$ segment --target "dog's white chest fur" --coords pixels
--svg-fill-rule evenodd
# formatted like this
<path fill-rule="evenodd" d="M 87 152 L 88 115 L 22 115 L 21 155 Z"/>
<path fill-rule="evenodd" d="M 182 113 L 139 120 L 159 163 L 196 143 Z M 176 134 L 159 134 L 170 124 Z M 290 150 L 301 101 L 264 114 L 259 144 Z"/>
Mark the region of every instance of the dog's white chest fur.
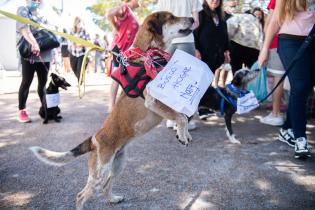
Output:
<path fill-rule="evenodd" d="M 60 94 L 58 93 L 54 94 L 46 94 L 46 100 L 47 108 L 55 107 L 59 105 L 60 103 Z"/>

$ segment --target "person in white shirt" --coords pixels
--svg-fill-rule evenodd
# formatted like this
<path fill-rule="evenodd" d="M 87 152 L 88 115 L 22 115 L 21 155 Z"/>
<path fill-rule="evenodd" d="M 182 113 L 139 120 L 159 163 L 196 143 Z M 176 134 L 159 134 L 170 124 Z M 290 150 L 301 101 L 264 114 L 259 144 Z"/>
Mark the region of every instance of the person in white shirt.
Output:
<path fill-rule="evenodd" d="M 193 30 L 199 27 L 199 17 L 198 13 L 202 10 L 202 6 L 199 0 L 159 0 L 157 4 L 157 11 L 166 11 L 170 12 L 174 15 L 180 17 L 191 17 L 194 19 L 194 23 L 192 27 Z M 171 46 L 167 51 L 171 54 L 173 54 L 177 48 L 178 49 L 184 51 L 194 56 L 195 56 L 195 48 L 194 37 L 192 33 L 188 35 L 189 36 L 174 39 Z M 167 128 L 174 128 L 176 127 L 175 122 L 168 120 L 166 124 Z M 195 123 L 192 121 L 190 121 L 188 127 L 189 130 L 195 129 L 196 127 Z"/>
<path fill-rule="evenodd" d="M 199 23 L 198 12 L 203 9 L 199 0 L 159 0 L 157 4 L 157 10 L 160 11 L 166 11 L 170 12 L 176 16 L 181 17 L 192 17 L 194 20 L 193 28 L 191 29 L 196 29 L 199 25 Z M 193 34 L 191 34 L 185 37 L 174 39 L 171 46 L 167 51 L 172 54 L 174 53 L 176 49 L 179 49 L 184 51 L 192 55 L 195 55 L 195 47 Z"/>

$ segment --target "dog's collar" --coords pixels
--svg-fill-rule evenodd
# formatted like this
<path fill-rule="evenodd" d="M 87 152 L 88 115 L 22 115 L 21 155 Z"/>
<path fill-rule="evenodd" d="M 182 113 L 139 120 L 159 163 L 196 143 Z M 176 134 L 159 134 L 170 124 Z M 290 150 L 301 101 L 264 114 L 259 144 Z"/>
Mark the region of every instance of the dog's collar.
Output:
<path fill-rule="evenodd" d="M 223 117 L 224 113 L 224 101 L 227 101 L 229 103 L 235 108 L 237 107 L 237 103 L 235 99 L 230 95 L 224 95 L 220 88 L 218 87 L 215 89 L 220 96 L 221 96 L 220 105 L 220 112 Z"/>
<path fill-rule="evenodd" d="M 241 89 L 236 87 L 232 84 L 231 83 L 227 85 L 226 86 L 227 90 L 232 93 L 232 94 L 237 96 L 238 97 L 242 97 L 248 93 L 250 92 L 246 90 L 241 90 Z"/>

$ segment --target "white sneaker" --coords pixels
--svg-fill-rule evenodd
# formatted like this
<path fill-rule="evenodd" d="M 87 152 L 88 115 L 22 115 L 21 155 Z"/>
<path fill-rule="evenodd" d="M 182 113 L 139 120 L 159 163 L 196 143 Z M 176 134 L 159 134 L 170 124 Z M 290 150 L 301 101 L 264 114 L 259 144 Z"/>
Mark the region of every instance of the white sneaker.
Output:
<path fill-rule="evenodd" d="M 196 129 L 197 127 L 195 122 L 194 121 L 190 121 L 189 123 L 188 121 L 188 129 L 189 131 L 192 130 Z"/>
<path fill-rule="evenodd" d="M 284 120 L 282 116 L 280 115 L 277 116 L 275 115 L 271 112 L 270 114 L 260 119 L 260 121 L 261 123 L 270 125 L 275 126 L 280 126 L 284 124 Z"/>
<path fill-rule="evenodd" d="M 189 131 L 193 130 L 197 128 L 196 123 L 194 121 L 190 121 L 189 123 L 188 121 L 188 131 Z M 175 125 L 173 126 L 173 130 L 177 130 L 177 126 L 175 122 L 174 121 Z"/>
<path fill-rule="evenodd" d="M 169 120 L 167 120 L 166 123 L 166 127 L 168 128 L 172 128 L 173 130 L 174 126 L 176 126 L 176 125 L 175 121 Z"/>
<path fill-rule="evenodd" d="M 301 137 L 297 139 L 296 138 L 295 149 L 295 158 L 298 158 L 311 157 L 309 149 L 306 138 L 305 137 Z"/>

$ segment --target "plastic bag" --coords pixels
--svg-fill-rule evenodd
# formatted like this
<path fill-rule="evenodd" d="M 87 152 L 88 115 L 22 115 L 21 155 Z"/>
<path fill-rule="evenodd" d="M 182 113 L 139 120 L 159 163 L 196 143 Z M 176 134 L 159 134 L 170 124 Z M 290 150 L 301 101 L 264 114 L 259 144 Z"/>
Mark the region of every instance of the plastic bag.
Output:
<path fill-rule="evenodd" d="M 261 69 L 259 74 L 256 79 L 249 83 L 247 87 L 248 90 L 253 92 L 258 100 L 260 101 L 261 100 L 265 97 L 266 97 L 268 93 L 267 90 L 267 70 L 265 66 L 264 65 Z M 252 65 L 251 70 L 257 69 L 258 67 L 258 62 L 257 62 Z"/>

